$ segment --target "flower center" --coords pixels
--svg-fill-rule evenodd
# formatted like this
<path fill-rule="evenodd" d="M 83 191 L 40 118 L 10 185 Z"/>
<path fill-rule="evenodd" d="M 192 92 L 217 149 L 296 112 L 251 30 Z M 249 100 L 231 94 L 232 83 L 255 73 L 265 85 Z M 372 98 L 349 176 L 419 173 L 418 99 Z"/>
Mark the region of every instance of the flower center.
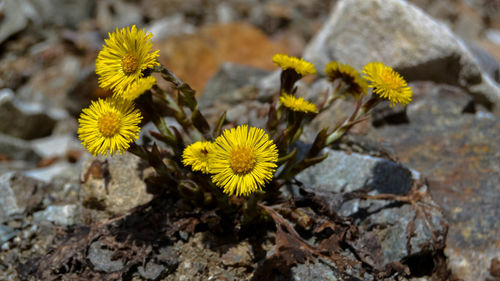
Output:
<path fill-rule="evenodd" d="M 105 114 L 98 119 L 98 128 L 101 133 L 103 136 L 108 138 L 114 136 L 119 130 L 120 121 L 119 117 L 114 113 L 110 112 Z"/>
<path fill-rule="evenodd" d="M 399 89 L 402 85 L 401 81 L 399 80 L 397 76 L 390 72 L 385 71 L 381 73 L 381 79 L 387 88 L 395 90 Z"/>
<path fill-rule="evenodd" d="M 255 167 L 256 161 L 254 152 L 252 148 L 247 146 L 239 146 L 232 150 L 229 161 L 231 167 L 235 174 L 244 175 L 249 173 Z"/>
<path fill-rule="evenodd" d="M 132 54 L 128 53 L 122 59 L 122 67 L 125 74 L 130 74 L 136 71 L 138 67 L 138 61 L 136 56 Z"/>

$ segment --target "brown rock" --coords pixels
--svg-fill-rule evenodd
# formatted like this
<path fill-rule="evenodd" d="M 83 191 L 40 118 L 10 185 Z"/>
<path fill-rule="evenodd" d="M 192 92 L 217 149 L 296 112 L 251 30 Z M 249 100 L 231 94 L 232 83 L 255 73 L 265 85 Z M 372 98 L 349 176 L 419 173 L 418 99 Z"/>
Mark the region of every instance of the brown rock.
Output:
<path fill-rule="evenodd" d="M 261 31 L 247 24 L 241 23 L 231 23 L 227 24 L 207 25 L 195 34 L 170 37 L 157 43 L 155 49 L 160 49 L 160 62 L 174 72 L 183 80 L 194 88 L 197 92 L 201 92 L 209 78 L 218 70 L 221 63 L 228 61 L 270 70 L 277 69 L 273 64 L 271 59 L 274 54 L 280 52 L 287 53 L 286 46 L 273 42 Z"/>

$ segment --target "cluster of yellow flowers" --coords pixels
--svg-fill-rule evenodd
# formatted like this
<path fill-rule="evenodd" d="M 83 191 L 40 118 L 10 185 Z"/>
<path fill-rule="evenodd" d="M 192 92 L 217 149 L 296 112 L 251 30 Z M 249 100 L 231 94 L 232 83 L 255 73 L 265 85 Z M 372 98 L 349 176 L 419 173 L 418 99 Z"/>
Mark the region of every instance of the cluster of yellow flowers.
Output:
<path fill-rule="evenodd" d="M 248 195 L 260 189 L 272 180 L 277 167 L 278 158 L 289 152 L 288 146 L 293 142 L 305 116 L 313 116 L 320 111 L 316 105 L 295 95 L 296 90 L 294 83 L 305 75 L 316 74 L 316 70 L 313 64 L 302 59 L 282 54 L 276 54 L 272 59 L 274 63 L 282 68 L 282 83 L 278 101 L 278 110 L 282 110 L 281 105 L 289 111 L 293 119 L 288 120 L 287 137 L 279 138 L 278 147 L 263 129 L 242 125 L 213 136 L 213 143 L 205 133 L 205 140 L 192 143 L 186 147 L 181 143 L 182 165 L 191 166 L 191 170 L 211 175 L 213 183 L 223 189 L 225 194 Z M 96 60 L 96 72 L 99 77 L 98 81 L 101 88 L 113 91 L 113 96 L 105 99 L 99 99 L 83 110 L 79 120 L 78 136 L 91 154 L 111 155 L 124 152 L 138 139 L 142 117 L 140 110 L 135 108 L 135 99 L 156 86 L 156 78 L 150 74 L 159 70 L 158 51 L 152 51 L 151 34 L 132 26 L 111 32 Z M 331 81 L 342 81 L 344 93 L 348 93 L 357 98 L 367 94 L 368 88 L 381 99 L 389 100 L 392 106 L 398 103 L 405 105 L 411 101 L 412 91 L 403 78 L 391 68 L 379 62 L 368 63 L 362 70 L 363 76 L 350 66 L 335 62 L 331 62 L 326 65 L 324 72 Z M 332 133 L 329 137 L 331 141 L 348 129 Z M 195 101 L 190 108 L 194 116 L 198 109 Z M 329 145 L 329 141 L 322 141 L 319 147 Z M 346 123 L 344 128 L 349 128 L 353 123 Z M 347 121 L 353 121 L 357 115 Z M 193 120 L 192 125 L 198 123 Z M 176 87 L 185 86 L 180 84 Z"/>
<path fill-rule="evenodd" d="M 226 194 L 248 195 L 258 190 L 273 178 L 274 172 L 277 167 L 278 152 L 276 146 L 263 129 L 242 125 L 229 130 L 225 130 L 214 142 L 202 141 L 196 142 L 188 146 L 183 153 L 183 161 L 184 165 L 191 166 L 194 171 L 213 174 L 212 179 L 215 184 L 222 188 Z"/>

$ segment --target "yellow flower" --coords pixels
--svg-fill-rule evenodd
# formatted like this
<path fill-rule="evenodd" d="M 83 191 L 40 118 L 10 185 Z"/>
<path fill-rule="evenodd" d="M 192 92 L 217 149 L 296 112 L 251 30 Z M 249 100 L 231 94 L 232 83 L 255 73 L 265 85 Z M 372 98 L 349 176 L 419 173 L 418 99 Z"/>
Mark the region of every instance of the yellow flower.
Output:
<path fill-rule="evenodd" d="M 337 79 L 341 79 L 348 87 L 346 92 L 352 94 L 355 98 L 359 98 L 362 95 L 366 95 L 368 87 L 366 80 L 362 78 L 359 72 L 351 66 L 334 61 L 328 63 L 325 67 L 325 73 L 332 82 Z"/>
<path fill-rule="evenodd" d="M 125 99 L 130 100 L 134 100 L 136 99 L 145 92 L 151 89 L 156 83 L 156 78 L 152 76 L 148 76 L 148 77 L 140 79 L 129 88 L 128 92 L 125 93 L 121 96 Z"/>
<path fill-rule="evenodd" d="M 364 78 L 371 82 L 370 87 L 373 87 L 373 91 L 381 97 L 390 101 L 390 105 L 391 107 L 398 103 L 406 105 L 411 101 L 412 91 L 405 80 L 401 77 L 399 73 L 395 72 L 391 67 L 387 66 L 380 62 L 371 62 L 364 66 L 362 72 L 368 76 Z"/>
<path fill-rule="evenodd" d="M 115 94 L 121 95 L 127 92 L 133 84 L 143 77 L 143 72 L 145 69 L 152 68 L 159 65 L 156 59 L 159 56 L 157 51 L 152 51 L 151 33 L 147 34 L 144 29 L 138 30 L 135 25 L 131 27 L 127 27 L 109 34 L 109 39 L 105 39 L 105 43 L 96 60 L 96 72 L 99 76 L 98 82 L 101 87 L 105 89 L 112 89 Z"/>
<path fill-rule="evenodd" d="M 282 70 L 293 69 L 299 74 L 302 76 L 305 76 L 309 74 L 316 74 L 316 70 L 313 64 L 304 60 L 301 58 L 294 57 L 283 54 L 275 54 L 272 59 L 274 63 L 282 68 Z"/>
<path fill-rule="evenodd" d="M 242 125 L 235 128 L 224 131 L 215 141 L 212 152 L 209 157 L 210 172 L 213 174 L 212 179 L 215 184 L 223 189 L 226 194 L 230 195 L 234 194 L 239 195 L 248 195 L 260 189 L 264 185 L 272 179 L 277 165 L 278 151 L 276 146 L 266 133 L 262 129 L 253 127 L 248 128 L 248 125 Z"/>
<path fill-rule="evenodd" d="M 294 111 L 298 111 L 308 113 L 316 113 L 317 109 L 316 105 L 307 101 L 302 97 L 300 98 L 296 98 L 295 96 L 288 94 L 284 94 L 280 96 L 280 102 L 286 107 Z"/>
<path fill-rule="evenodd" d="M 104 100 L 100 99 L 93 101 L 89 107 L 82 110 L 79 120 L 78 134 L 83 145 L 89 152 L 95 156 L 98 154 L 107 155 L 112 155 L 117 152 L 121 153 L 129 148 L 130 143 L 138 139 L 140 130 L 139 124 L 142 118 L 140 111 L 134 108 L 132 102 L 118 98 L 112 97 Z"/>
<path fill-rule="evenodd" d="M 213 145 L 210 141 L 198 141 L 188 146 L 184 149 L 182 162 L 186 166 L 191 165 L 193 171 L 200 171 L 204 173 L 209 173 L 208 162 L 208 156 L 211 149 Z"/>

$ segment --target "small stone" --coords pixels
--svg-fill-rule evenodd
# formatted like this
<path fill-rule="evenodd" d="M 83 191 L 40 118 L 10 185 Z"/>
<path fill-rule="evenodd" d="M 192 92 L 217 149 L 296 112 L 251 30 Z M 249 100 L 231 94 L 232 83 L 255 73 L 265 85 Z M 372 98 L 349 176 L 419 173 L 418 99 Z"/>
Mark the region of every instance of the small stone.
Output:
<path fill-rule="evenodd" d="M 5 225 L 1 224 L 0 225 L 0 243 L 3 243 L 10 240 L 12 238 L 17 235 L 18 231 L 15 230 Z"/>
<path fill-rule="evenodd" d="M 71 205 L 57 206 L 50 206 L 45 210 L 34 213 L 34 217 L 35 221 L 39 221 L 46 220 L 54 223 L 59 225 L 68 226 L 74 225 L 77 221 L 80 214 L 79 209 L 77 205 Z"/>
<path fill-rule="evenodd" d="M 99 241 L 95 241 L 97 242 L 92 243 L 89 248 L 89 252 L 87 257 L 93 266 L 96 271 L 108 272 L 106 273 L 118 271 L 124 268 L 124 264 L 122 260 L 113 260 L 111 259 L 113 255 L 113 251 L 109 250 L 103 248 Z"/>
<path fill-rule="evenodd" d="M 141 276 L 142 277 L 148 280 L 157 280 L 162 274 L 165 270 L 165 267 L 161 265 L 149 261 L 146 265 L 145 267 L 141 266 L 138 267 L 138 271 Z"/>
<path fill-rule="evenodd" d="M 18 138 L 13 137 L 6 135 L 0 133 L 0 155 L 6 156 L 10 160 L 22 160 L 34 163 L 38 162 L 40 160 L 40 156 L 36 153 L 30 143 Z"/>
<path fill-rule="evenodd" d="M 222 261 L 225 265 L 234 266 L 251 266 L 253 262 L 254 255 L 252 246 L 248 242 L 244 241 L 236 246 L 229 249 L 222 257 Z"/>
<path fill-rule="evenodd" d="M 52 131 L 56 123 L 56 119 L 49 115 L 50 110 L 44 108 L 40 105 L 35 103 L 28 103 L 22 102 L 16 99 L 13 91 L 9 89 L 2 89 L 0 92 L 0 132 L 15 137 L 27 140 L 48 136 Z"/>
<path fill-rule="evenodd" d="M 177 252 L 174 247 L 170 246 L 168 247 L 160 248 L 159 253 L 156 257 L 159 261 L 166 265 L 169 271 L 169 272 L 173 272 L 177 267 L 179 263 L 178 256 Z"/>

